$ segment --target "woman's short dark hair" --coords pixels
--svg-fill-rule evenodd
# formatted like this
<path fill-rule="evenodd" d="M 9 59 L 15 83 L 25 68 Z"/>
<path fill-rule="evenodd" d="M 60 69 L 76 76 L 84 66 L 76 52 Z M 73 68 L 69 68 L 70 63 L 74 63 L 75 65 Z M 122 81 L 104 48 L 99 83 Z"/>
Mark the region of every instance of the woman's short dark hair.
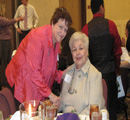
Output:
<path fill-rule="evenodd" d="M 126 28 L 130 34 L 130 20 L 129 20 L 126 25 Z"/>
<path fill-rule="evenodd" d="M 67 26 L 70 26 L 72 24 L 72 20 L 70 15 L 66 8 L 62 7 L 60 7 L 56 9 L 52 17 L 50 22 L 52 22 L 49 24 L 53 24 L 51 23 L 56 24 L 57 23 L 59 19 L 65 19 Z"/>
<path fill-rule="evenodd" d="M 104 1 L 102 0 L 91 0 L 91 10 L 93 14 L 97 13 L 99 11 L 101 4 L 104 8 Z"/>

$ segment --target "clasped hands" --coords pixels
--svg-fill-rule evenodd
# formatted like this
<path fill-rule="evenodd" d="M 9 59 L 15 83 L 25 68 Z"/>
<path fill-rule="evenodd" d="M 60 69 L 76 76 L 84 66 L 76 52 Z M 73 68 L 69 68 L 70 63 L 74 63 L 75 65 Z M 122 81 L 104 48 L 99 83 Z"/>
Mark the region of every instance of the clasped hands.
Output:
<path fill-rule="evenodd" d="M 60 107 L 60 103 L 61 101 L 60 97 L 57 96 L 51 92 L 50 96 L 49 94 L 49 99 L 54 103 L 52 104 L 58 108 Z"/>

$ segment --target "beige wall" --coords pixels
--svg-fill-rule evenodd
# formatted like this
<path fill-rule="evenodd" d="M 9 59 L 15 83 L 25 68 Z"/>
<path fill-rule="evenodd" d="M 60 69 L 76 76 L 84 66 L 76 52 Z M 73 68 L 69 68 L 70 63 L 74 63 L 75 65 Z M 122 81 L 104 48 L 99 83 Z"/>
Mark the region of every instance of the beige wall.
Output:
<path fill-rule="evenodd" d="M 39 18 L 38 28 L 40 26 L 42 26 L 48 24 L 50 24 L 50 20 L 54 12 L 55 8 L 59 7 L 59 0 L 29 0 L 29 4 L 33 5 L 35 8 L 38 14 Z"/>
<path fill-rule="evenodd" d="M 125 31 L 124 31 L 126 23 L 130 18 L 130 13 L 129 15 L 130 11 L 130 0 L 123 0 L 125 1 L 119 0 L 104 0 L 105 10 L 105 17 L 112 20 L 116 23 L 118 30 L 119 33 L 121 37 L 125 37 Z M 87 17 L 87 22 L 91 20 L 92 18 L 92 16 L 91 9 L 88 9 L 88 5 L 90 5 L 90 0 L 87 0 L 87 7 L 86 5 L 87 11 L 86 13 Z"/>
<path fill-rule="evenodd" d="M 59 0 L 60 2 L 60 7 L 65 7 L 67 9 L 71 16 L 73 22 L 71 27 L 75 28 L 77 30 L 75 31 L 80 31 L 82 28 L 82 22 L 81 24 L 82 20 L 81 16 L 82 18 L 81 9 L 81 0 Z"/>
<path fill-rule="evenodd" d="M 55 8 L 59 7 L 60 6 L 65 6 L 69 12 L 72 17 L 73 21 L 73 23 L 72 28 L 73 26 L 76 30 L 80 30 L 82 29 L 81 26 L 81 2 L 80 0 L 29 0 L 29 4 L 32 4 L 35 8 L 37 12 L 40 19 L 39 20 L 38 27 L 43 25 L 51 23 L 50 22 L 50 18 L 51 20 L 52 15 L 54 12 Z M 60 4 L 59 6 L 59 1 L 60 3 L 62 1 L 62 5 Z M 73 4 L 74 3 L 76 4 Z"/>
<path fill-rule="evenodd" d="M 9 19 L 12 19 L 13 15 L 12 14 L 12 1 L 10 0 L 0 0 L 1 3 L 5 3 L 6 5 L 6 12 L 5 16 Z M 11 12 L 10 13 L 10 11 L 11 11 Z"/>

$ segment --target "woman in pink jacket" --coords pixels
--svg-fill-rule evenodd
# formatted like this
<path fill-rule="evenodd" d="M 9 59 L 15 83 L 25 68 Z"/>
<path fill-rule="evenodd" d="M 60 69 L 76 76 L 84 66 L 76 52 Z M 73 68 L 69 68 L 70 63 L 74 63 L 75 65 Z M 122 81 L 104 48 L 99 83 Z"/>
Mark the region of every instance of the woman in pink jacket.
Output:
<path fill-rule="evenodd" d="M 63 40 L 67 33 L 68 27 L 72 24 L 72 20 L 69 14 L 65 8 L 57 8 L 52 17 L 50 25 L 46 25 L 33 30 L 24 38 L 19 46 L 15 55 L 9 64 L 6 69 L 6 76 L 9 83 L 12 88 L 14 85 L 14 95 L 15 97 L 19 102 L 23 102 L 29 100 L 44 100 L 44 99 L 48 98 L 54 103 L 52 104 L 57 104 L 60 102 L 60 98 L 52 93 L 51 90 L 52 84 L 56 81 L 61 84 L 62 72 L 57 70 L 57 58 L 60 48 L 60 41 Z"/>

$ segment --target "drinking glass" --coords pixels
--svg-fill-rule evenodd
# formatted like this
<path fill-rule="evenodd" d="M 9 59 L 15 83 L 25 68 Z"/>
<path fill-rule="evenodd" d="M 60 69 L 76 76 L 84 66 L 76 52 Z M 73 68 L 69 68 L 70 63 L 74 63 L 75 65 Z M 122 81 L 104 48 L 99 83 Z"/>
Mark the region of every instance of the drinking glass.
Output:
<path fill-rule="evenodd" d="M 54 119 L 56 115 L 57 108 L 55 106 L 51 105 L 52 106 L 46 106 L 46 119 L 49 120 L 54 120 Z"/>
<path fill-rule="evenodd" d="M 25 102 L 20 104 L 19 108 L 20 112 L 20 120 L 45 120 L 44 112 L 45 108 L 44 110 L 45 106 L 44 103 L 38 100 L 29 100 L 31 101 L 27 101 Z"/>
<path fill-rule="evenodd" d="M 102 120 L 102 118 L 99 112 L 92 112 L 92 114 L 91 119 L 94 120 Z"/>
<path fill-rule="evenodd" d="M 3 115 L 3 113 L 1 109 L 0 111 L 0 120 L 4 120 Z"/>
<path fill-rule="evenodd" d="M 46 116 L 46 107 L 49 106 L 53 105 L 52 101 L 48 99 L 47 99 L 43 101 L 45 105 L 45 111 L 44 115 Z"/>
<path fill-rule="evenodd" d="M 99 114 L 99 106 L 96 104 L 91 104 L 90 107 L 90 120 L 91 120 L 92 113 L 94 112 L 98 112 Z"/>

